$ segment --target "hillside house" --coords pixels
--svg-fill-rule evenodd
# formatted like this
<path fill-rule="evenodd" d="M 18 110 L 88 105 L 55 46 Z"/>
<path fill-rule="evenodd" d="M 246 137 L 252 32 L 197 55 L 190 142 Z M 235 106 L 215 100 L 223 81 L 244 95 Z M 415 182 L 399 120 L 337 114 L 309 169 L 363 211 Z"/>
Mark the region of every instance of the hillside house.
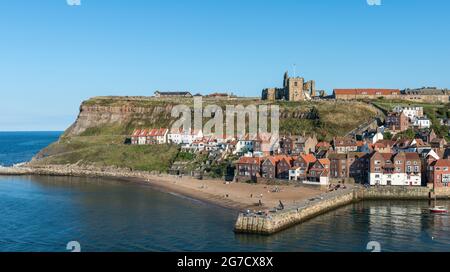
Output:
<path fill-rule="evenodd" d="M 408 117 L 402 112 L 401 113 L 395 112 L 390 112 L 386 118 L 386 127 L 391 131 L 395 133 L 404 131 L 408 129 L 410 124 L 409 121 Z"/>
<path fill-rule="evenodd" d="M 335 137 L 333 140 L 333 147 L 335 152 L 337 153 L 344 154 L 350 152 L 356 152 L 358 149 L 358 144 L 356 140 L 352 138 L 346 137 Z"/>

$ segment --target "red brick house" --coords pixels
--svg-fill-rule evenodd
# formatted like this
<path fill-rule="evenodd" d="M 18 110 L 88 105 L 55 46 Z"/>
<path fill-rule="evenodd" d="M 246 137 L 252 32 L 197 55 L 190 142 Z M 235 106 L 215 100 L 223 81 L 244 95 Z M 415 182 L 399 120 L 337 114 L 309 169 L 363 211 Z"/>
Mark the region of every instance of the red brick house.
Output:
<path fill-rule="evenodd" d="M 277 162 L 275 157 L 274 156 L 270 156 L 264 160 L 261 166 L 261 177 L 269 179 L 275 179 L 276 177 L 276 168 Z"/>
<path fill-rule="evenodd" d="M 278 161 L 276 170 L 277 172 L 277 178 L 280 179 L 288 179 L 289 177 L 289 171 L 292 165 L 293 158 L 285 156 Z"/>
<path fill-rule="evenodd" d="M 294 145 L 294 141 L 292 137 L 285 136 L 281 138 L 279 142 L 279 153 L 289 155 L 293 153 Z"/>
<path fill-rule="evenodd" d="M 386 127 L 388 127 L 390 131 L 395 132 L 400 132 L 404 131 L 408 129 L 410 124 L 409 121 L 408 117 L 402 112 L 401 113 L 395 112 L 391 112 L 393 113 L 389 113 L 386 119 Z"/>
<path fill-rule="evenodd" d="M 275 179 L 273 178 L 284 179 L 288 179 L 289 177 L 289 171 L 291 167 L 294 160 L 293 158 L 288 156 L 283 155 L 280 155 L 276 156 L 271 156 L 267 158 L 262 162 L 261 169 L 261 177 L 269 179 Z"/>
<path fill-rule="evenodd" d="M 448 159 L 441 159 L 436 161 L 432 162 L 428 169 L 428 182 L 432 184 L 434 188 L 443 187 L 449 187 L 450 181 L 450 160 Z"/>
<path fill-rule="evenodd" d="M 260 177 L 260 173 L 262 158 L 245 157 L 241 157 L 237 163 L 236 164 L 236 180 L 237 182 L 242 181 L 254 181 L 256 182 L 258 177 Z"/>
<path fill-rule="evenodd" d="M 367 173 L 369 165 L 370 157 L 369 153 L 357 152 L 351 152 L 346 154 L 330 154 L 328 158 L 330 161 L 330 177 L 339 179 L 348 178 L 354 178 L 356 182 L 360 183 L 364 183 L 367 179 Z"/>

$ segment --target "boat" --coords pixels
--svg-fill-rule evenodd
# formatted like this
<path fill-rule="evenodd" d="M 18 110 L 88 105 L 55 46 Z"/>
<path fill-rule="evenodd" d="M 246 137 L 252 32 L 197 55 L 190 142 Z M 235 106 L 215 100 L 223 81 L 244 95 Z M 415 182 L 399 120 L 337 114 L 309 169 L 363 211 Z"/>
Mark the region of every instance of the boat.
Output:
<path fill-rule="evenodd" d="M 442 206 L 434 206 L 436 207 L 429 208 L 429 211 L 432 213 L 448 213 L 448 211 L 446 207 Z"/>
<path fill-rule="evenodd" d="M 432 213 L 448 213 L 448 211 L 446 207 L 442 206 L 438 206 L 436 205 L 437 201 L 437 197 L 435 193 L 434 198 L 434 207 L 429 208 L 429 211 Z"/>

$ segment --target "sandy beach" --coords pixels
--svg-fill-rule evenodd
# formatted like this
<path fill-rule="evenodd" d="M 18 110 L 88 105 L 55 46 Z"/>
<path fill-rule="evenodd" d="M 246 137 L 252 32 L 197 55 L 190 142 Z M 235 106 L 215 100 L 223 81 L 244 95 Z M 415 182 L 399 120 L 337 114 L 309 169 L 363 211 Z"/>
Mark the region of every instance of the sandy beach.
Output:
<path fill-rule="evenodd" d="M 185 196 L 224 207 L 240 211 L 247 210 L 255 210 L 257 211 L 271 209 L 278 206 L 281 201 L 286 208 L 325 192 L 321 187 L 308 186 L 304 185 L 273 185 L 238 183 L 230 183 L 219 180 L 200 180 L 186 176 L 181 177 L 165 175 L 157 175 L 144 172 L 128 171 L 120 169 L 100 169 L 89 167 L 89 168 L 74 166 L 53 166 L 43 167 L 34 167 L 0 168 L 0 175 L 48 175 L 71 176 L 87 176 L 119 179 L 124 181 L 135 182 L 152 186 L 160 190 Z M 262 206 L 258 205 L 261 200 Z"/>
<path fill-rule="evenodd" d="M 278 206 L 281 201 L 286 208 L 325 192 L 319 187 L 298 186 L 290 185 L 270 185 L 260 184 L 234 183 L 228 183 L 218 180 L 199 180 L 188 177 L 159 176 L 145 181 L 152 185 L 157 186 L 166 190 L 201 200 L 214 203 L 221 206 L 239 210 L 260 210 L 271 209 Z M 259 206 L 260 200 L 263 206 Z"/>

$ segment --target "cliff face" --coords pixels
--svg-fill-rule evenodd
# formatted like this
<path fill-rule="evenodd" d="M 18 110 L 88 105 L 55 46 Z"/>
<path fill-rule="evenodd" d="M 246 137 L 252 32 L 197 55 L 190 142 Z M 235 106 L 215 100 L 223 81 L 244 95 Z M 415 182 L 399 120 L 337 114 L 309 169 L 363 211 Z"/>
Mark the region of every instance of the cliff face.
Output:
<path fill-rule="evenodd" d="M 80 112 L 75 123 L 66 130 L 65 136 L 86 136 L 93 133 L 92 130 L 98 130 L 103 127 L 116 127 L 115 131 L 111 131 L 114 133 L 121 134 L 125 134 L 129 133 L 128 129 L 134 126 L 138 127 L 143 126 L 153 126 L 155 127 L 166 126 L 173 121 L 171 118 L 171 113 L 173 106 L 169 104 L 165 106 L 158 105 L 142 107 L 128 106 L 111 106 L 89 105 L 82 104 L 80 108 Z M 97 131 L 96 135 L 102 131 Z"/>
<path fill-rule="evenodd" d="M 157 128 L 164 127 L 169 128 L 176 119 L 171 117 L 171 113 L 174 106 L 180 104 L 192 105 L 192 100 L 182 100 L 178 99 L 166 100 L 144 97 L 135 98 L 125 97 L 104 97 L 90 99 L 82 103 L 79 115 L 75 123 L 66 130 L 64 137 L 81 136 L 123 136 L 130 135 L 135 128 Z M 294 103 L 280 103 L 280 133 L 297 134 L 309 134 L 314 133 L 322 140 L 329 140 L 334 136 L 342 136 L 359 125 L 368 121 L 377 114 L 376 109 L 369 105 L 358 102 L 337 102 L 320 101 L 316 102 Z M 217 104 L 224 109 L 227 104 L 244 105 L 265 103 L 258 100 L 249 100 L 219 101 L 205 101 L 202 105 Z"/>

